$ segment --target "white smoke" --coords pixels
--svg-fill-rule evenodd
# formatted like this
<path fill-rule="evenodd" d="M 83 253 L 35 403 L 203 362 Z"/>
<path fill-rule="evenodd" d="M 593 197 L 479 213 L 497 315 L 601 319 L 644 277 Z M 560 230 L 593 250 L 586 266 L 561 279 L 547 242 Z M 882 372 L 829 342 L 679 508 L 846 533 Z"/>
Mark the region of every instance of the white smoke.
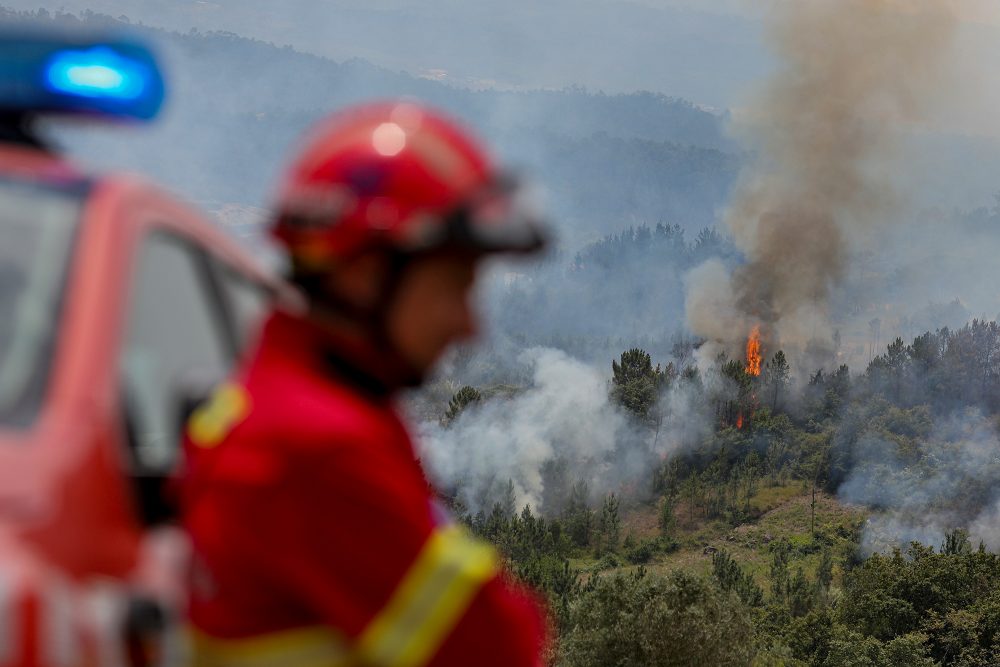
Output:
<path fill-rule="evenodd" d="M 422 461 L 439 488 L 458 492 L 460 500 L 472 511 L 488 511 L 510 479 L 513 483 L 518 506 L 531 505 L 536 511 L 553 512 L 571 484 L 585 481 L 593 499 L 610 492 L 639 497 L 649 494 L 648 482 L 654 470 L 667 456 L 703 438 L 711 429 L 711 418 L 690 387 L 676 380 L 660 399 L 654 413 L 662 418 L 640 425 L 609 399 L 609 374 L 552 348 L 533 348 L 522 352 L 517 362 L 533 369 L 530 387 L 510 398 L 493 397 L 470 405 L 450 425 L 424 421 L 419 438 Z"/>
<path fill-rule="evenodd" d="M 447 428 L 435 423 L 424 423 L 420 439 L 422 459 L 431 475 L 442 488 L 459 488 L 463 502 L 472 510 L 486 509 L 482 505 L 489 502 L 494 491 L 509 480 L 513 481 L 518 504 L 540 507 L 544 488 L 542 470 L 545 463 L 561 456 L 596 483 L 608 465 L 603 459 L 615 449 L 619 434 L 625 430 L 625 420 L 609 402 L 606 378 L 592 368 L 554 349 L 534 348 L 522 353 L 521 360 L 534 368 L 533 386 L 507 400 L 489 400 L 469 407 Z"/>
<path fill-rule="evenodd" d="M 838 492 L 839 499 L 848 503 L 872 506 L 877 510 L 866 524 L 862 542 L 862 551 L 867 554 L 915 541 L 934 546 L 939 545 L 946 533 L 957 528 L 968 528 L 973 544 L 981 541 L 991 549 L 1000 549 L 1000 440 L 995 425 L 978 411 L 970 409 L 955 414 L 939 423 L 923 438 L 900 439 L 881 433 L 865 433 L 854 446 L 852 470 Z"/>

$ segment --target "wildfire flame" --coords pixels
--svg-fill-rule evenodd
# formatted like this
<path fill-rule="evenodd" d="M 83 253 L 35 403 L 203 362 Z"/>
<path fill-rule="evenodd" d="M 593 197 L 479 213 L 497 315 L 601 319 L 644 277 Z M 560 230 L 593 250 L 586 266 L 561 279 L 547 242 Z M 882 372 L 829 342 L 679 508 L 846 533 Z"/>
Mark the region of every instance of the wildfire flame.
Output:
<path fill-rule="evenodd" d="M 759 326 L 755 326 L 752 331 L 746 345 L 746 372 L 755 377 L 761 375 L 762 365 L 762 360 L 760 336 L 760 330 Z"/>

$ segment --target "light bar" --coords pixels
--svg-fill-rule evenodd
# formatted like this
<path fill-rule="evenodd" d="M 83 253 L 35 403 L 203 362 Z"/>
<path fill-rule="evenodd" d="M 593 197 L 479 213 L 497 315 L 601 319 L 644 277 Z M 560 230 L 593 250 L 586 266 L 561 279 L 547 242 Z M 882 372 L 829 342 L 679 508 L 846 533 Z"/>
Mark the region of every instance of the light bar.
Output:
<path fill-rule="evenodd" d="M 164 96 L 164 84 L 161 72 L 152 53 L 138 42 L 119 39 L 82 39 L 78 36 L 48 33 L 16 33 L 8 31 L 0 34 L 0 113 L 19 115 L 54 114 L 74 114 L 127 119 L 147 120 L 153 118 L 161 108 Z"/>

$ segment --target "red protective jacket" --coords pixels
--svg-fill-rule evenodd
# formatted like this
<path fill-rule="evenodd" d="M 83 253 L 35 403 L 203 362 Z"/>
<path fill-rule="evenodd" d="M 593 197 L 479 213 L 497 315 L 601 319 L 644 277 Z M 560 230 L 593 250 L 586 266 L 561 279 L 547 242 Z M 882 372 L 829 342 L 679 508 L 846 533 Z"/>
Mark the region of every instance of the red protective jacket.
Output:
<path fill-rule="evenodd" d="M 354 665 L 389 666 L 540 666 L 543 619 L 534 598 L 499 576 L 495 551 L 457 528 L 435 504 L 407 433 L 390 403 L 390 392 L 330 351 L 326 337 L 305 322 L 286 314 L 274 314 L 266 324 L 258 350 L 232 382 L 223 386 L 191 420 L 186 443 L 189 465 L 180 486 L 184 520 L 194 545 L 190 615 L 196 665 L 275 667 Z"/>

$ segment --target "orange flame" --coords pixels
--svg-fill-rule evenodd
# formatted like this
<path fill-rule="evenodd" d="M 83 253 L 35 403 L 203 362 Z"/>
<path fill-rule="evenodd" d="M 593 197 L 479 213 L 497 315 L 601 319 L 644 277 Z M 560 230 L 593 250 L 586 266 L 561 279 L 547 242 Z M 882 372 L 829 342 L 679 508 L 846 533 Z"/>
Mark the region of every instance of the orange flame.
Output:
<path fill-rule="evenodd" d="M 737 429 L 742 429 L 743 427 L 743 417 L 742 413 L 739 413 L 737 418 L 736 425 Z"/>
<path fill-rule="evenodd" d="M 747 342 L 746 351 L 746 372 L 755 377 L 761 375 L 762 365 L 762 360 L 760 336 L 760 327 L 756 325 L 753 329 Z"/>

